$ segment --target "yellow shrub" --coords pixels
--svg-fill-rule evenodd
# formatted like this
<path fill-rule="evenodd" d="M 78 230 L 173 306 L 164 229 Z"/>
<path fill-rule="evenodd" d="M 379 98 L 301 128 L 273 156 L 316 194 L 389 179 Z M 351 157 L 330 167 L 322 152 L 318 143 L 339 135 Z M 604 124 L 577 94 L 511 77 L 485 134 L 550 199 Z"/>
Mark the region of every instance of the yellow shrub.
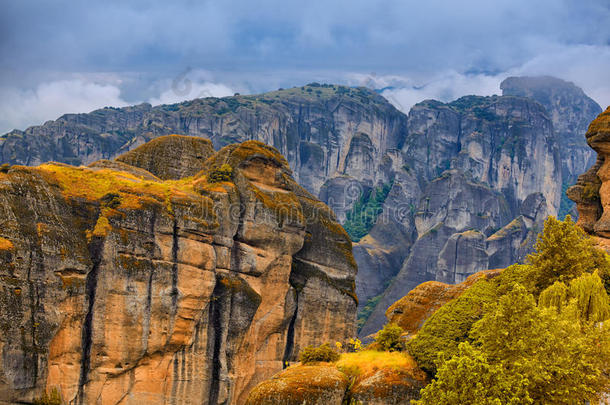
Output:
<path fill-rule="evenodd" d="M 386 352 L 370 350 L 364 350 L 354 353 L 343 353 L 335 365 L 339 370 L 351 376 L 357 377 L 361 375 L 368 375 L 380 369 L 391 369 L 398 370 L 403 369 L 408 370 L 418 367 L 415 361 L 411 356 L 406 353 L 398 352 Z"/>

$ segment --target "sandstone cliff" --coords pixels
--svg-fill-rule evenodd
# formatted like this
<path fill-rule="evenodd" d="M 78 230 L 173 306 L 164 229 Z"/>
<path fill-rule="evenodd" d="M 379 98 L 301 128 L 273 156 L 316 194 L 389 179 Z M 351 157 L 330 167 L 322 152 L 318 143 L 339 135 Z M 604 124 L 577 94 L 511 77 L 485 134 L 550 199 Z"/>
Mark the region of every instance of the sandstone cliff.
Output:
<path fill-rule="evenodd" d="M 227 146 L 206 159 L 210 146 L 204 139 L 165 137 L 114 160 L 99 161 L 86 168 L 50 163 L 35 167 L 3 167 L 0 173 L 0 332 L 0 398 L 8 402 L 28 402 L 47 391 L 58 390 L 65 402 L 73 404 L 128 404 L 145 403 L 242 404 L 253 385 L 281 370 L 285 362 L 293 360 L 303 345 L 343 340 L 354 335 L 356 303 L 354 284 L 356 269 L 349 239 L 329 209 L 293 181 L 287 161 L 275 149 L 254 141 Z M 184 155 L 189 168 L 166 157 L 167 150 L 182 150 L 186 144 L 191 153 Z"/>
<path fill-rule="evenodd" d="M 568 189 L 567 195 L 576 203 L 579 214 L 578 224 L 588 232 L 598 236 L 600 244 L 607 249 L 610 247 L 610 159 L 607 159 L 610 155 L 610 107 L 591 122 L 586 135 L 587 142 L 597 154 L 597 163 L 578 178 L 577 184 Z"/>

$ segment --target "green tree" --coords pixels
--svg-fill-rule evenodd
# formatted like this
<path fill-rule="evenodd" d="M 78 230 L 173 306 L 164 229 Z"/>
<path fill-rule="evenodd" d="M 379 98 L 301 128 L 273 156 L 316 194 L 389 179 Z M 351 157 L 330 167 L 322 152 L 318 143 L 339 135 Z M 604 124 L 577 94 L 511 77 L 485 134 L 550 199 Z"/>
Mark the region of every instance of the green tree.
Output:
<path fill-rule="evenodd" d="M 492 280 L 480 280 L 457 298 L 444 305 L 429 318 L 414 338 L 407 342 L 408 352 L 414 357 L 421 368 L 432 375 L 436 373 L 439 360 L 439 354 L 443 353 L 443 358 L 448 359 L 457 353 L 459 344 L 469 339 L 469 333 L 474 323 L 484 315 L 488 307 L 497 301 L 496 289 L 496 283 Z"/>
<path fill-rule="evenodd" d="M 533 402 L 527 391 L 527 380 L 519 375 L 508 374 L 500 364 L 494 364 L 490 362 L 485 354 L 468 343 L 463 341 L 459 346 L 457 355 L 445 362 L 438 372 L 436 379 L 421 391 L 421 400 L 411 402 L 416 405 L 460 405 L 464 404 L 483 405 L 514 405 L 529 404 Z"/>
<path fill-rule="evenodd" d="M 522 287 L 516 286 L 511 292 L 501 298 L 495 311 L 489 313 L 473 326 L 471 335 L 476 344 L 492 364 L 499 364 L 511 378 L 525 378 L 528 395 L 535 403 L 572 404 L 597 399 L 600 393 L 610 389 L 608 374 L 610 362 L 610 334 L 608 328 L 579 322 L 577 306 L 573 303 L 559 313 L 553 309 L 537 307 L 533 296 Z"/>
<path fill-rule="evenodd" d="M 389 351 L 402 351 L 404 348 L 404 344 L 401 338 L 404 331 L 401 327 L 397 325 L 392 323 L 388 323 L 379 331 L 377 333 L 375 337 L 375 342 L 379 345 L 382 350 Z"/>
<path fill-rule="evenodd" d="M 598 268 L 602 274 L 608 274 L 610 270 L 610 260 L 607 254 L 595 246 L 594 242 L 580 227 L 576 226 L 569 215 L 562 221 L 550 216 L 545 222 L 543 231 L 538 237 L 535 247 L 535 252 L 528 256 L 528 260 L 534 270 L 534 283 L 538 294 L 556 281 L 566 282 L 579 276 L 586 272 L 592 272 Z"/>
<path fill-rule="evenodd" d="M 557 281 L 555 283 L 547 288 L 540 294 L 539 301 L 539 306 L 546 308 L 553 308 L 558 312 L 569 303 L 569 290 L 565 283 Z"/>
<path fill-rule="evenodd" d="M 340 354 L 331 348 L 330 343 L 326 343 L 318 347 L 308 346 L 303 349 L 299 355 L 299 361 L 304 364 L 316 362 L 335 362 L 340 358 Z"/>
<path fill-rule="evenodd" d="M 571 282 L 569 290 L 571 296 L 575 299 L 579 314 L 581 319 L 593 323 L 604 321 L 610 317 L 610 300 L 597 271 L 592 274 L 586 273 Z"/>

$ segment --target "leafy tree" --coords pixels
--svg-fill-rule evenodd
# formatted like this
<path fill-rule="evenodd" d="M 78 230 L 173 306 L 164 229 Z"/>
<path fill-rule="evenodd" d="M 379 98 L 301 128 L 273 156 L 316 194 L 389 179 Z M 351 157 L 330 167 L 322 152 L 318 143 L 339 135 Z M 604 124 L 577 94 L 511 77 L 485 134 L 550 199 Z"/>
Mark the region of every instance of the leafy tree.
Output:
<path fill-rule="evenodd" d="M 557 281 L 555 283 L 547 288 L 540 294 L 539 301 L 539 306 L 546 308 L 553 308 L 559 312 L 564 307 L 568 304 L 569 300 L 569 290 L 565 283 Z"/>
<path fill-rule="evenodd" d="M 606 326 L 579 322 L 579 310 L 574 301 L 559 312 L 552 308 L 537 307 L 534 298 L 525 288 L 518 286 L 501 298 L 495 310 L 491 311 L 473 326 L 471 334 L 473 342 L 460 344 L 457 354 L 440 366 L 435 380 L 422 391 L 421 400 L 416 404 L 460 404 L 464 403 L 481 404 L 572 404 L 598 400 L 600 394 L 610 389 L 610 329 Z M 563 290 L 558 286 L 554 292 Z"/>
<path fill-rule="evenodd" d="M 393 323 L 388 323 L 379 331 L 377 333 L 375 337 L 375 342 L 379 345 L 382 350 L 389 351 L 401 351 L 405 348 L 401 337 L 404 331 L 401 327 Z"/>
<path fill-rule="evenodd" d="M 407 343 L 408 352 L 414 357 L 421 368 L 430 374 L 436 373 L 439 356 L 442 352 L 444 358 L 448 359 L 457 353 L 459 344 L 469 339 L 469 333 L 474 323 L 482 317 L 489 306 L 497 301 L 496 284 L 492 281 L 480 280 L 457 298 L 444 305 L 429 318 L 415 337 Z"/>
<path fill-rule="evenodd" d="M 610 260 L 605 252 L 595 246 L 594 242 L 581 228 L 576 226 L 568 214 L 563 222 L 553 217 L 549 217 L 545 222 L 543 231 L 538 237 L 535 247 L 535 252 L 528 256 L 528 260 L 534 271 L 534 283 L 538 294 L 556 281 L 568 281 L 577 277 L 586 272 L 592 272 L 598 268 L 602 274 L 610 274 Z"/>
<path fill-rule="evenodd" d="M 588 322 L 600 322 L 610 318 L 610 300 L 597 271 L 592 274 L 584 274 L 570 283 L 569 293 L 575 299 L 579 314 L 581 319 Z"/>
<path fill-rule="evenodd" d="M 490 363 L 486 355 L 466 342 L 459 344 L 458 354 L 443 364 L 439 371 L 435 380 L 421 391 L 421 400 L 411 402 L 416 405 L 440 404 L 455 405 L 469 404 L 486 405 L 501 405 L 505 404 L 518 405 L 532 403 L 528 395 L 526 388 L 527 381 L 521 376 L 507 374 L 502 365 Z"/>
<path fill-rule="evenodd" d="M 610 329 L 589 324 L 581 324 L 578 319 L 578 309 L 573 304 L 559 313 L 552 309 L 537 307 L 533 296 L 520 286 L 516 286 L 512 291 L 500 299 L 497 309 L 484 317 L 474 325 L 471 334 L 476 344 L 492 364 L 500 364 L 511 378 L 525 378 L 528 396 L 536 403 L 571 404 L 597 399 L 599 394 L 610 388 L 608 377 L 610 361 Z"/>

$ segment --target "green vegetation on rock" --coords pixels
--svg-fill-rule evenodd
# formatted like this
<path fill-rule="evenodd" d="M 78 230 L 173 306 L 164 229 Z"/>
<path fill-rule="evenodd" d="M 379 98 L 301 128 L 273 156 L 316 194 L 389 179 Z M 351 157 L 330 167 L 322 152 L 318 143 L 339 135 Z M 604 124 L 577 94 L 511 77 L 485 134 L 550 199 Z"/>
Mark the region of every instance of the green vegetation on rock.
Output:
<path fill-rule="evenodd" d="M 415 338 L 408 343 L 408 350 L 422 368 L 437 378 L 421 392 L 421 399 L 415 404 L 462 403 L 485 404 L 570 404 L 596 400 L 610 389 L 610 328 L 607 321 L 610 317 L 610 304 L 603 274 L 608 274 L 608 255 L 594 245 L 592 240 L 568 216 L 564 222 L 550 217 L 538 239 L 535 252 L 529 256 L 529 264 L 511 266 L 492 280 L 479 280 L 459 297 L 446 304 L 427 320 Z"/>
<path fill-rule="evenodd" d="M 348 233 L 353 242 L 357 242 L 371 230 L 375 223 L 378 217 L 383 212 L 383 205 L 393 185 L 393 181 L 376 188 L 367 193 L 362 193 L 360 197 L 354 204 L 351 210 L 346 213 L 346 220 L 343 226 Z"/>
<path fill-rule="evenodd" d="M 316 362 L 334 362 L 338 360 L 340 356 L 337 352 L 330 347 L 330 344 L 326 343 L 318 347 L 309 346 L 303 349 L 299 356 L 299 361 L 304 364 Z"/>
<path fill-rule="evenodd" d="M 404 350 L 404 344 L 401 337 L 404 331 L 401 327 L 393 323 L 388 323 L 378 332 L 375 337 L 375 341 L 380 348 L 385 351 L 400 351 Z"/>

